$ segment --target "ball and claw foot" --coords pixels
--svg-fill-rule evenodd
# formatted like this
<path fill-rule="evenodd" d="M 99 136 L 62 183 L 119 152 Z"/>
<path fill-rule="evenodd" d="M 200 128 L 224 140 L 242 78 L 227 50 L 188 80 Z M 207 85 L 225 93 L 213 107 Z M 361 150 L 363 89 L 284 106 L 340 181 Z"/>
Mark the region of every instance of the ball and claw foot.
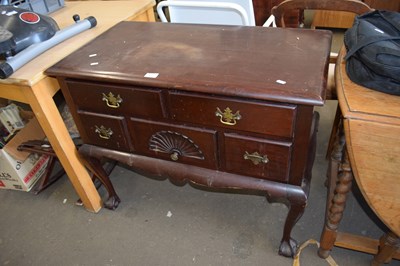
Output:
<path fill-rule="evenodd" d="M 296 254 L 298 247 L 297 241 L 291 238 L 290 239 L 289 241 L 285 240 L 282 240 L 279 249 L 279 255 L 286 256 L 284 257 L 289 257 L 293 258 Z"/>
<path fill-rule="evenodd" d="M 121 201 L 119 197 L 116 195 L 112 196 L 110 196 L 104 203 L 104 207 L 111 210 L 115 210 L 118 206 Z"/>

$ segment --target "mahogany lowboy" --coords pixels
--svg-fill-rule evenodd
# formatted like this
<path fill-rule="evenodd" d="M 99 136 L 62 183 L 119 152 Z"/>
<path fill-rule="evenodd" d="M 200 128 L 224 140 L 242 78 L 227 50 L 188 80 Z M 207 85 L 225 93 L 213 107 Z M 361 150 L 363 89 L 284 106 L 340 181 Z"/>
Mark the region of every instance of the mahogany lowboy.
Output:
<path fill-rule="evenodd" d="M 106 206 L 115 209 L 120 201 L 99 162 L 103 157 L 124 163 L 141 172 L 166 177 L 179 184 L 190 182 L 210 188 L 241 190 L 264 195 L 271 201 L 284 202 L 289 208 L 279 252 L 285 256 L 294 256 L 298 245 L 290 236 L 293 227 L 303 213 L 307 202 L 312 165 L 314 160 L 318 114 L 314 112 L 314 106 L 324 104 L 328 59 L 332 33 L 325 31 L 248 27 L 122 22 L 49 69 L 46 74 L 57 77 L 84 143 L 80 151 L 91 171 L 109 187 L 110 197 Z"/>

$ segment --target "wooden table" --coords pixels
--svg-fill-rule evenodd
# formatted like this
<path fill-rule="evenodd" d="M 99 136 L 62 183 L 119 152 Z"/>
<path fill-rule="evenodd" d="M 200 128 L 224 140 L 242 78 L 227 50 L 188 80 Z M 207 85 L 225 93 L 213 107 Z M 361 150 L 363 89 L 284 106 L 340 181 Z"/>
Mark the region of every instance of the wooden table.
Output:
<path fill-rule="evenodd" d="M 347 75 L 343 58 L 346 52 L 343 47 L 339 56 L 339 60 L 336 67 L 336 81 L 339 104 L 342 117 L 335 149 L 332 156 L 330 174 L 331 178 L 328 199 L 326 224 L 321 239 L 320 255 L 325 257 L 334 245 L 354 249 L 373 254 L 377 254 L 379 245 L 381 254 L 375 257 L 374 263 L 379 263 L 384 261 L 389 257 L 400 259 L 400 253 L 395 250 L 400 248 L 400 191 L 400 97 L 382 93 L 362 87 L 352 82 Z M 337 232 L 338 227 L 344 210 L 346 196 L 350 189 L 353 175 L 362 194 L 371 208 L 391 232 L 379 242 L 378 241 Z M 387 257 L 383 260 L 380 256 Z M 339 167 L 339 175 L 336 174 Z"/>
<path fill-rule="evenodd" d="M 296 241 L 291 238 L 291 230 L 303 213 L 306 206 L 315 151 L 318 114 L 314 112 L 314 106 L 324 104 L 327 68 L 332 32 L 294 29 L 159 23 L 121 22 L 89 44 L 75 52 L 47 70 L 48 75 L 57 77 L 84 143 L 79 150 L 91 165 L 96 175 L 101 177 L 104 173 L 97 159 L 106 158 L 121 162 L 141 172 L 170 178 L 176 184 L 190 183 L 212 189 L 237 190 L 261 194 L 271 201 L 283 202 L 289 207 L 279 251 L 283 256 L 293 256 L 297 248 Z M 94 58 L 90 57 L 94 50 L 98 55 Z M 90 62 L 99 62 L 94 67 Z"/>
<path fill-rule="evenodd" d="M 61 29 L 73 24 L 72 16 L 77 13 L 83 18 L 94 16 L 98 23 L 96 27 L 80 34 L 52 48 L 16 71 L 10 78 L 0 81 L 0 97 L 9 99 L 29 104 L 56 153 L 69 178 L 87 210 L 97 212 L 101 209 L 102 203 L 99 195 L 80 159 L 63 121 L 52 98 L 60 87 L 55 79 L 45 76 L 43 72 L 49 67 L 120 21 L 125 20 L 154 21 L 153 7 L 155 4 L 155 0 L 137 0 L 133 1 L 102 1 L 66 2 L 64 7 L 51 14 Z"/>

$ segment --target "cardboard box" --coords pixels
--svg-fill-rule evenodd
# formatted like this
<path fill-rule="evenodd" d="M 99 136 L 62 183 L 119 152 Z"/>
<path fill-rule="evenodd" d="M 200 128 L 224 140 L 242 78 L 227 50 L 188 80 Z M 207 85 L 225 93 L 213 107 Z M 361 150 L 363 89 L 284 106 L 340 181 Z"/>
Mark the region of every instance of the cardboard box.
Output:
<path fill-rule="evenodd" d="M 11 189 L 25 191 L 29 191 L 45 172 L 49 159 L 49 155 L 40 155 L 32 153 L 18 151 L 17 147 L 22 143 L 29 140 L 33 140 L 44 139 L 45 135 L 43 131 L 35 118 L 32 118 L 23 129 L 20 130 L 0 151 L 0 189 Z"/>

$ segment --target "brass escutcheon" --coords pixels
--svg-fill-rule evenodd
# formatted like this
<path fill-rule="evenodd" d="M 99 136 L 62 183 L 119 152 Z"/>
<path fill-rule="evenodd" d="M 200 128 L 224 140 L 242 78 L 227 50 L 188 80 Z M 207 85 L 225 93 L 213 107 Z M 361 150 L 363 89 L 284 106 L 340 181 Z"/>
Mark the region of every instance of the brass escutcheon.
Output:
<path fill-rule="evenodd" d="M 95 132 L 98 133 L 99 137 L 105 139 L 110 139 L 113 133 L 114 132 L 110 129 L 112 128 L 106 129 L 102 124 L 99 128 L 96 124 L 95 126 Z"/>
<path fill-rule="evenodd" d="M 170 156 L 170 157 L 173 161 L 177 161 L 179 158 L 179 153 L 177 152 L 173 152 Z"/>
<path fill-rule="evenodd" d="M 111 92 L 109 92 L 107 96 L 105 93 L 102 93 L 102 101 L 105 101 L 108 107 L 113 108 L 118 108 L 120 107 L 120 103 L 122 103 L 122 98 L 118 94 L 115 98 L 115 95 Z"/>
<path fill-rule="evenodd" d="M 243 157 L 246 160 L 250 160 L 252 161 L 254 165 L 258 165 L 259 163 L 263 163 L 265 164 L 269 162 L 269 158 L 268 160 L 267 155 L 263 155 L 263 156 L 258 153 L 259 152 L 255 152 L 251 154 L 250 154 L 246 151 Z"/>
<path fill-rule="evenodd" d="M 239 111 L 233 114 L 231 109 L 228 106 L 223 112 L 217 107 L 215 114 L 218 117 L 220 117 L 220 122 L 226 125 L 234 125 L 238 122 L 236 121 L 241 119 L 241 117 Z"/>

